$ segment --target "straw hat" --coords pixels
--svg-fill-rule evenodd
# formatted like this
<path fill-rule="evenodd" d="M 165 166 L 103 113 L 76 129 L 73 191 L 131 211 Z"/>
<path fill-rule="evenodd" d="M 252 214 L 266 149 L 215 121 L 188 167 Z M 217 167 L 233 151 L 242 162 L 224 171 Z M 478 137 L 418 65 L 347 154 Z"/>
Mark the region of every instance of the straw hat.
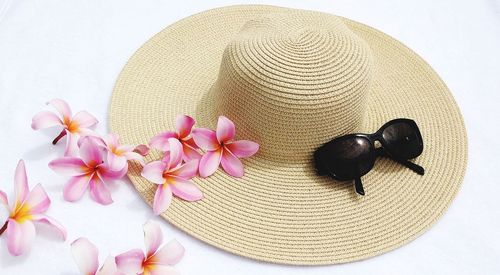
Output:
<path fill-rule="evenodd" d="M 269 262 L 306 265 L 330 264 L 354 261 L 380 254 L 401 246 L 422 234 L 443 214 L 459 190 L 466 167 L 467 145 L 466 133 L 460 112 L 451 94 L 443 82 L 427 63 L 400 42 L 377 30 L 352 20 L 324 13 L 269 6 L 251 5 L 219 8 L 193 15 L 168 27 L 146 42 L 130 59 L 119 76 L 112 97 L 110 111 L 110 129 L 120 135 L 124 143 L 133 144 L 147 143 L 150 138 L 163 131 L 173 129 L 176 116 L 186 114 L 195 118 L 199 127 L 215 128 L 218 115 L 225 115 L 235 122 L 238 139 L 255 140 L 262 146 L 258 154 L 244 161 L 246 176 L 239 178 L 231 177 L 220 169 L 207 179 L 195 178 L 195 182 L 204 193 L 205 199 L 194 203 L 176 200 L 162 216 L 176 226 L 197 238 L 232 253 Z M 337 136 L 354 132 L 375 132 L 383 123 L 398 117 L 412 118 L 419 125 L 425 144 L 424 152 L 415 162 L 426 168 L 426 174 L 421 176 L 388 159 L 378 159 L 373 170 L 363 177 L 366 197 L 355 196 L 351 184 L 343 184 L 326 177 L 316 176 L 312 162 L 312 153 L 319 146 Z M 141 166 L 133 163 L 128 176 L 147 203 L 152 204 L 156 186 L 140 176 Z M 161 153 L 155 152 L 148 158 L 159 159 Z"/>

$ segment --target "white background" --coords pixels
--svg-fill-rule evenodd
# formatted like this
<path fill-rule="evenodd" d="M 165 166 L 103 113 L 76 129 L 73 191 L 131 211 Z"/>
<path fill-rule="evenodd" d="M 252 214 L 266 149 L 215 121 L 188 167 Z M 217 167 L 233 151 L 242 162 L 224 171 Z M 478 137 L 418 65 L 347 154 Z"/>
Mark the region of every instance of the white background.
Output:
<path fill-rule="evenodd" d="M 41 227 L 30 253 L 14 258 L 7 253 L 5 238 L 0 237 L 0 274 L 78 274 L 71 256 L 68 243 L 81 236 L 87 237 L 99 247 L 101 262 L 108 255 L 143 247 L 142 223 L 155 217 L 127 180 L 120 181 L 113 189 L 114 204 L 105 207 L 91 201 L 87 194 L 79 203 L 69 203 L 62 200 L 62 187 L 66 179 L 47 168 L 48 161 L 62 154 L 62 146 L 51 147 L 50 141 L 57 133 L 53 131 L 36 132 L 30 129 L 31 118 L 38 110 L 47 109 L 44 102 L 56 97 L 66 99 L 75 111 L 86 109 L 100 120 L 98 129 L 104 133 L 107 128 L 107 110 L 114 81 L 126 61 L 142 43 L 169 24 L 197 12 L 224 5 L 253 2 L 220 1 L 100 0 L 0 0 L 0 188 L 10 194 L 13 190 L 12 179 L 17 161 L 22 158 L 26 161 L 31 187 L 41 181 L 54 202 L 47 213 L 65 225 L 69 233 L 68 240 L 64 243 L 51 231 Z M 462 189 L 444 217 L 425 234 L 404 247 L 377 257 L 354 263 L 319 267 L 296 267 L 262 263 L 232 255 L 205 244 L 164 222 L 162 226 L 167 239 L 176 238 L 186 247 L 186 256 L 176 267 L 184 274 L 483 274 L 500 274 L 500 163 L 500 0 L 459 1 L 455 0 L 385 1 L 268 1 L 264 3 L 324 11 L 344 16 L 368 24 L 397 38 L 426 59 L 445 81 L 453 93 L 464 115 L 469 137 L 469 163 Z M 7 213 L 1 209 L 0 220 L 2 224 Z"/>

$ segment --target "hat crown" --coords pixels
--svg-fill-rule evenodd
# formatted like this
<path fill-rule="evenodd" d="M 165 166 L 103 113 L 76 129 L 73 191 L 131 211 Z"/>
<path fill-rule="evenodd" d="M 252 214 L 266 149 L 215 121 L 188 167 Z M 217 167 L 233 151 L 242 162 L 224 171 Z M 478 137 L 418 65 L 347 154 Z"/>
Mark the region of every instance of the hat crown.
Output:
<path fill-rule="evenodd" d="M 355 131 L 362 122 L 372 74 L 372 56 L 369 46 L 344 25 L 340 18 L 330 16 L 323 17 L 314 12 L 309 16 L 274 13 L 260 18 L 248 21 L 227 46 L 223 55 L 218 78 L 212 89 L 214 93 L 217 115 L 225 115 L 235 122 L 240 138 L 255 140 L 261 144 L 260 154 L 268 158 L 289 162 L 294 160 L 301 161 L 310 158 L 313 151 L 322 144 L 337 136 Z"/>

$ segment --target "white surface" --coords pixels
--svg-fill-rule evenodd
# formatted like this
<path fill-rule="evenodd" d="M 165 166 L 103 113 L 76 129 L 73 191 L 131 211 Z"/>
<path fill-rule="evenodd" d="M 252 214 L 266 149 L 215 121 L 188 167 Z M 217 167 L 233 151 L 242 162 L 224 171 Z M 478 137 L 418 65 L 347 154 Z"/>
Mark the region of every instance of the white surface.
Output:
<path fill-rule="evenodd" d="M 57 97 L 67 100 L 75 111 L 84 109 L 94 114 L 101 122 L 98 129 L 106 132 L 107 109 L 114 81 L 126 61 L 143 42 L 168 25 L 184 17 L 210 8 L 239 3 L 232 1 L 193 1 L 71 0 L 26 0 L 20 1 L 0 0 L 0 11 L 3 4 L 12 2 L 0 21 L 0 189 L 11 193 L 13 173 L 18 159 L 25 158 L 31 186 L 42 181 L 53 202 L 48 214 L 61 221 L 68 228 L 69 238 L 64 244 L 49 230 L 41 230 L 29 254 L 15 258 L 8 255 L 4 237 L 0 237 L 0 274 L 78 274 L 71 256 L 68 243 L 81 236 L 87 237 L 99 247 L 101 261 L 109 254 L 117 254 L 129 249 L 143 247 L 142 224 L 154 216 L 126 179 L 118 183 L 113 192 L 114 204 L 105 207 L 91 201 L 87 194 L 79 203 L 69 203 L 62 200 L 62 187 L 66 179 L 47 169 L 47 163 L 62 153 L 62 144 L 53 148 L 50 144 L 52 132 L 35 132 L 29 127 L 32 115 L 45 108 L 44 101 Z M 425 234 L 406 246 L 380 256 L 355 263 L 318 267 L 295 267 L 262 263 L 232 255 L 199 241 L 162 221 L 166 239 L 176 238 L 186 247 L 187 253 L 177 267 L 184 274 L 483 274 L 500 274 L 500 185 L 498 180 L 500 148 L 499 104 L 500 100 L 500 1 L 434 1 L 347 1 L 340 1 L 268 1 L 264 3 L 324 11 L 344 16 L 373 26 L 399 39 L 426 59 L 447 83 L 463 112 L 469 136 L 469 166 L 462 189 L 444 217 Z M 0 218 L 3 222 L 6 213 L 1 210 Z"/>

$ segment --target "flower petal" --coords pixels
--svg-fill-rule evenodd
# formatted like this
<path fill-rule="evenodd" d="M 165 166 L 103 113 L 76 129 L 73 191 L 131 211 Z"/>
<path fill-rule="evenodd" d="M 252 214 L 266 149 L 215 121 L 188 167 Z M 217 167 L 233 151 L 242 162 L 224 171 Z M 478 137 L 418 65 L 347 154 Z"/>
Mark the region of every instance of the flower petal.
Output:
<path fill-rule="evenodd" d="M 224 149 L 224 151 L 222 155 L 221 164 L 224 170 L 230 175 L 234 177 L 242 177 L 244 174 L 244 170 L 243 165 L 239 159 L 232 153 L 226 149 Z"/>
<path fill-rule="evenodd" d="M 83 137 L 88 136 L 95 137 L 99 137 L 99 134 L 97 133 L 93 130 L 89 128 L 79 128 L 78 134 Z M 94 141 L 96 140 L 95 138 Z"/>
<path fill-rule="evenodd" d="M 72 157 L 65 157 L 61 158 L 55 159 L 49 162 L 48 166 L 57 173 L 64 175 L 75 176 L 79 176 L 87 174 L 89 172 L 88 168 L 84 162 L 80 158 Z"/>
<path fill-rule="evenodd" d="M 63 238 L 63 240 L 66 240 L 67 236 L 67 233 L 65 229 L 59 222 L 52 218 L 48 216 L 41 214 L 37 214 L 32 216 L 33 221 L 44 223 L 49 225 L 59 232 Z"/>
<path fill-rule="evenodd" d="M 163 237 L 161 229 L 158 223 L 153 221 L 148 221 L 148 222 L 144 224 L 143 228 L 144 232 L 144 236 L 146 251 L 146 257 L 148 258 L 155 253 L 163 242 Z"/>
<path fill-rule="evenodd" d="M 43 129 L 55 126 L 61 126 L 64 124 L 61 120 L 57 115 L 52 112 L 47 111 L 43 111 L 38 113 L 32 118 L 32 121 L 31 126 L 33 130 L 36 130 Z"/>
<path fill-rule="evenodd" d="M 199 188 L 195 184 L 188 180 L 177 177 L 168 177 L 167 180 L 171 189 L 173 194 L 178 197 L 184 200 L 189 201 L 196 201 L 202 199 L 203 195 Z"/>
<path fill-rule="evenodd" d="M 98 249 L 88 239 L 84 238 L 80 238 L 71 243 L 71 250 L 73 258 L 77 265 L 79 269 L 81 274 L 95 274 L 97 271 L 99 266 L 98 257 Z"/>
<path fill-rule="evenodd" d="M 185 138 L 181 140 L 182 143 L 188 145 L 193 148 L 195 149 L 199 149 L 199 148 L 195 142 L 192 136 Z"/>
<path fill-rule="evenodd" d="M 128 169 L 128 163 L 125 163 L 125 165 L 121 170 L 115 171 L 111 169 L 107 165 L 103 165 L 99 166 L 98 173 L 100 177 L 101 177 L 103 181 L 112 180 L 116 180 L 121 178 L 127 173 Z"/>
<path fill-rule="evenodd" d="M 192 117 L 185 115 L 181 115 L 176 118 L 175 126 L 178 134 L 178 138 L 181 139 L 187 136 L 191 133 L 191 130 L 195 123 L 195 121 Z"/>
<path fill-rule="evenodd" d="M 162 265 L 174 265 L 180 261 L 183 256 L 185 252 L 185 248 L 176 240 L 174 239 L 169 242 L 165 245 L 156 253 L 151 261 L 152 263 L 156 263 Z"/>
<path fill-rule="evenodd" d="M 187 162 L 191 160 L 197 160 L 201 159 L 202 155 L 193 147 L 191 146 L 187 143 L 183 141 L 182 143 L 183 147 L 183 159 L 186 163 Z"/>
<path fill-rule="evenodd" d="M 159 215 L 168 209 L 171 203 L 172 199 L 172 192 L 168 184 L 164 184 L 162 185 L 158 185 L 155 195 L 153 203 L 153 211 L 155 215 Z"/>
<path fill-rule="evenodd" d="M 107 164 L 110 169 L 116 171 L 122 170 L 127 164 L 127 158 L 123 155 L 119 156 L 110 151 L 107 151 Z"/>
<path fill-rule="evenodd" d="M 79 147 L 78 146 L 78 142 L 80 138 L 80 135 L 76 133 L 72 133 L 67 130 L 65 130 L 67 134 L 66 135 L 66 145 L 65 149 L 64 156 L 69 157 L 78 155 L 78 151 Z"/>
<path fill-rule="evenodd" d="M 91 131 L 88 132 L 80 138 L 79 139 L 77 144 L 79 148 L 84 140 L 85 141 L 86 139 L 90 139 L 96 144 L 101 147 L 106 148 L 107 148 L 106 141 L 105 143 L 104 139 L 95 132 Z"/>
<path fill-rule="evenodd" d="M 113 202 L 110 191 L 109 190 L 106 186 L 104 182 L 96 175 L 95 175 L 90 179 L 89 183 L 90 195 L 93 200 L 103 205 L 107 205 L 112 203 Z"/>
<path fill-rule="evenodd" d="M 50 101 L 46 104 L 52 105 L 60 114 L 64 121 L 65 120 L 69 120 L 72 116 L 72 114 L 71 110 L 69 106 L 64 100 L 60 99 L 54 99 Z"/>
<path fill-rule="evenodd" d="M 132 152 L 135 148 L 135 146 L 131 145 L 119 145 L 117 148 L 117 150 L 123 153 L 128 152 Z"/>
<path fill-rule="evenodd" d="M 183 152 L 182 149 L 182 145 L 178 139 L 173 138 L 169 138 L 168 143 L 169 141 L 169 150 L 170 156 L 167 167 L 168 170 L 172 169 L 178 166 L 182 161 Z"/>
<path fill-rule="evenodd" d="M 192 130 L 192 135 L 193 139 L 197 146 L 203 149 L 204 150 L 216 150 L 220 147 L 220 143 L 218 142 L 216 132 L 212 130 L 204 128 L 197 128 Z"/>
<path fill-rule="evenodd" d="M 51 203 L 51 202 L 47 194 L 41 184 L 37 184 L 31 191 L 28 196 L 25 202 L 25 203 L 29 208 L 29 213 L 33 215 L 36 214 L 44 213 L 49 207 Z"/>
<path fill-rule="evenodd" d="M 222 153 L 222 149 L 219 149 L 215 151 L 209 151 L 205 153 L 200 160 L 199 169 L 200 176 L 204 178 L 209 176 L 213 174 L 217 169 L 218 168 L 221 161 Z"/>
<path fill-rule="evenodd" d="M 224 145 L 226 148 L 233 153 L 236 157 L 241 158 L 249 157 L 255 154 L 259 149 L 259 144 L 255 142 L 246 140 L 240 140 L 238 141 L 232 142 Z"/>
<path fill-rule="evenodd" d="M 75 122 L 79 129 L 80 128 L 88 128 L 93 126 L 97 124 L 98 122 L 98 120 L 92 115 L 86 111 L 81 111 L 75 114 L 75 115 L 72 119 L 72 124 Z"/>
<path fill-rule="evenodd" d="M 224 143 L 233 139 L 235 135 L 235 126 L 233 122 L 226 117 L 224 116 L 219 116 L 216 131 L 217 139 L 220 143 Z"/>
<path fill-rule="evenodd" d="M 133 149 L 133 152 L 140 154 L 141 156 L 145 156 L 149 153 L 150 149 L 148 145 L 142 144 L 138 145 Z"/>
<path fill-rule="evenodd" d="M 20 223 L 13 219 L 9 219 L 7 227 L 7 245 L 9 253 L 14 256 L 18 256 L 29 250 L 32 242 L 36 234 L 34 225 L 31 221 L 27 220 L 21 223 Z"/>
<path fill-rule="evenodd" d="M 22 204 L 26 199 L 29 193 L 29 188 L 28 184 L 26 171 L 24 161 L 20 160 L 16 168 L 14 181 L 15 193 L 15 204 L 16 206 Z"/>
<path fill-rule="evenodd" d="M 0 191 L 0 203 L 4 204 L 8 209 L 8 199 L 6 193 L 2 191 Z"/>
<path fill-rule="evenodd" d="M 128 152 L 123 154 L 123 155 L 126 159 L 127 160 L 134 160 L 138 162 L 143 166 L 145 165 L 144 159 L 143 155 L 140 154 L 135 152 Z"/>
<path fill-rule="evenodd" d="M 119 271 L 118 270 L 115 262 L 115 258 L 114 257 L 108 256 L 105 261 L 103 265 L 95 274 L 96 275 L 123 275 L 125 274 Z"/>
<path fill-rule="evenodd" d="M 198 165 L 199 161 L 197 160 L 191 160 L 174 169 L 169 172 L 169 175 L 171 175 L 186 179 L 190 179 L 196 176 L 196 175 L 198 171 Z"/>
<path fill-rule="evenodd" d="M 144 166 L 141 175 L 148 180 L 154 183 L 159 184 L 163 184 L 164 182 L 163 173 L 167 165 L 167 164 L 161 161 L 153 161 Z"/>
<path fill-rule="evenodd" d="M 102 151 L 96 143 L 91 139 L 86 138 L 81 144 L 80 149 L 80 155 L 85 164 L 90 167 L 94 167 L 104 162 L 103 161 Z"/>
<path fill-rule="evenodd" d="M 118 268 L 118 269 L 127 274 L 137 274 L 142 272 L 143 270 L 144 254 L 140 249 L 134 249 L 127 252 L 121 254 L 115 257 L 115 261 Z"/>
<path fill-rule="evenodd" d="M 155 266 L 144 271 L 145 272 L 141 275 L 179 275 L 181 274 L 178 270 L 173 267 L 169 266 L 155 265 Z"/>
<path fill-rule="evenodd" d="M 163 162 L 165 165 L 165 170 L 167 170 L 168 166 L 169 161 L 170 163 L 170 153 L 171 152 L 167 151 L 166 152 L 165 151 L 162 159 L 161 162 Z"/>
<path fill-rule="evenodd" d="M 70 179 L 64 187 L 63 194 L 65 200 L 71 202 L 73 202 L 79 200 L 83 195 L 89 184 L 90 176 L 91 175 L 83 175 L 81 176 L 75 176 Z"/>
<path fill-rule="evenodd" d="M 169 149 L 168 139 L 171 138 L 178 138 L 178 134 L 172 131 L 166 131 L 155 136 L 150 140 L 149 145 L 150 146 L 159 150 L 164 151 L 168 151 Z"/>
<path fill-rule="evenodd" d="M 119 143 L 119 139 L 118 135 L 117 135 L 113 133 L 109 133 L 111 134 L 104 135 L 102 138 L 107 146 L 108 149 L 116 148 L 120 145 Z"/>

